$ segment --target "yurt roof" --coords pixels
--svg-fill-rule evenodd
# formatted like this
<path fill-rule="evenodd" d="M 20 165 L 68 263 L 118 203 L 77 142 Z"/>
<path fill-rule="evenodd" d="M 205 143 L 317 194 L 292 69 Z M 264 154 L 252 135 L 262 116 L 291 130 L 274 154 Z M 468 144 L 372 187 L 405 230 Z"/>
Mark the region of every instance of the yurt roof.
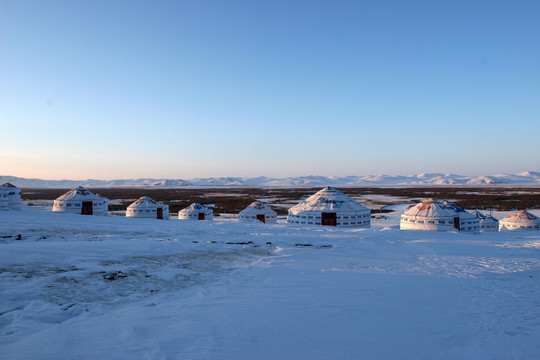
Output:
<path fill-rule="evenodd" d="M 153 208 L 156 207 L 161 207 L 165 205 L 163 204 L 158 202 L 149 197 L 145 196 L 143 196 L 128 206 L 128 208 L 149 207 Z"/>
<path fill-rule="evenodd" d="M 85 188 L 80 186 L 67 192 L 56 199 L 56 200 L 63 201 L 78 201 L 104 199 L 104 198 L 98 195 L 94 194 Z"/>
<path fill-rule="evenodd" d="M 467 218 L 471 219 L 476 218 L 476 216 L 464 209 L 449 201 L 446 200 L 442 202 L 446 205 L 446 206 L 455 211 L 459 215 L 460 219 L 467 219 Z"/>
<path fill-rule="evenodd" d="M 507 216 L 500 221 L 519 224 L 528 225 L 534 225 L 538 223 L 539 222 L 538 218 L 534 215 L 530 213 L 525 210 L 524 210 L 512 214 Z"/>
<path fill-rule="evenodd" d="M 16 188 L 18 187 L 10 183 L 5 183 L 0 186 L 5 187 L 12 188 Z"/>
<path fill-rule="evenodd" d="M 306 199 L 302 202 L 292 207 L 290 210 L 297 212 L 306 211 L 314 211 L 318 212 L 331 211 L 348 212 L 369 211 L 369 209 L 347 195 L 340 191 L 331 187 L 326 187 Z"/>
<path fill-rule="evenodd" d="M 477 210 L 474 210 L 470 212 L 481 220 L 485 222 L 493 221 L 494 222 L 498 222 L 498 220 L 492 216 L 490 215 L 483 214 L 483 213 Z"/>
<path fill-rule="evenodd" d="M 435 200 L 429 199 L 421 202 L 413 206 L 404 212 L 403 215 L 410 216 L 426 217 L 439 218 L 448 217 L 452 217 L 457 215 L 455 209 L 448 207 L 445 203 Z"/>
<path fill-rule="evenodd" d="M 270 207 L 266 202 L 260 201 L 256 201 L 251 204 L 245 209 L 240 212 L 240 214 L 244 215 L 249 214 L 265 214 L 276 215 L 277 213 L 273 210 Z"/>
<path fill-rule="evenodd" d="M 192 203 L 192 204 L 185 208 L 180 211 L 183 213 L 187 213 L 196 212 L 198 213 L 203 212 L 207 212 L 211 210 L 208 208 L 198 203 Z"/>

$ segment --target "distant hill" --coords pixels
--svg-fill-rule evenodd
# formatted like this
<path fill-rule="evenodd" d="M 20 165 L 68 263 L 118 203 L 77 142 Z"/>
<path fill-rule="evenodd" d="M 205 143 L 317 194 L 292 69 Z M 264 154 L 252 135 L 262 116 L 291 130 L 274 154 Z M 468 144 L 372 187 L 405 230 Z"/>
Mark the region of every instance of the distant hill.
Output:
<path fill-rule="evenodd" d="M 19 187 L 26 188 L 73 188 L 80 185 L 91 188 L 105 188 L 120 187 L 133 188 L 140 187 L 173 188 L 209 186 L 214 187 L 239 187 L 243 186 L 250 187 L 314 187 L 335 186 L 348 187 L 381 186 L 471 185 L 540 185 L 540 172 L 527 171 L 517 174 L 501 174 L 486 176 L 465 176 L 453 174 L 431 173 L 424 173 L 405 176 L 397 175 L 393 176 L 387 175 L 348 176 L 344 177 L 309 176 L 281 178 L 257 177 L 236 177 L 181 179 L 157 179 L 147 178 L 112 180 L 98 180 L 94 179 L 80 180 L 46 180 L 31 178 L 23 178 L 11 176 L 0 176 L 0 183 L 10 182 Z"/>

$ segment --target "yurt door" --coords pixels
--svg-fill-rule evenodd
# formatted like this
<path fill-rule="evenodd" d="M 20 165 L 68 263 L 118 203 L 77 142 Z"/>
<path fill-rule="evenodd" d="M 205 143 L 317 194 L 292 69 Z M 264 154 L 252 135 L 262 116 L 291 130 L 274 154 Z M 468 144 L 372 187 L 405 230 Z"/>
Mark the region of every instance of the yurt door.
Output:
<path fill-rule="evenodd" d="M 458 230 L 459 232 L 460 230 L 460 221 L 459 217 L 454 217 L 454 228 Z"/>
<path fill-rule="evenodd" d="M 265 215 L 263 214 L 257 214 L 256 217 L 257 220 L 262 222 L 265 223 Z"/>
<path fill-rule="evenodd" d="M 157 208 L 157 219 L 163 219 L 163 208 Z"/>
<path fill-rule="evenodd" d="M 335 213 L 322 213 L 321 221 L 321 225 L 330 226 L 337 226 L 337 214 Z"/>
<path fill-rule="evenodd" d="M 198 220 L 205 220 L 205 214 L 203 213 L 199 213 L 198 216 Z"/>
<path fill-rule="evenodd" d="M 93 205 L 92 201 L 84 201 L 83 203 L 82 201 L 81 215 L 93 215 Z"/>

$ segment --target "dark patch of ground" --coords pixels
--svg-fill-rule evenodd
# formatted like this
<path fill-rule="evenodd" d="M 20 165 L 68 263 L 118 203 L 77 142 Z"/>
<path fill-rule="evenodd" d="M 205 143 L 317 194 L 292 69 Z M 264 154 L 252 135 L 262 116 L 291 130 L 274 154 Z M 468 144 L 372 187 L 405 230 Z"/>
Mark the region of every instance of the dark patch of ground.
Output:
<path fill-rule="evenodd" d="M 105 189 L 88 189 L 111 199 L 120 200 L 120 205 L 110 205 L 109 210 L 123 210 L 136 199 L 142 196 L 148 196 L 156 200 L 169 204 L 171 213 L 175 213 L 195 202 L 203 204 L 215 204 L 214 212 L 236 214 L 254 201 L 267 199 L 279 215 L 287 215 L 287 210 L 294 202 L 304 199 L 320 189 L 314 188 L 196 188 L 174 189 L 136 188 L 109 188 Z M 343 192 L 358 199 L 365 205 L 371 208 L 398 203 L 410 202 L 414 203 L 421 199 L 430 198 L 452 200 L 458 205 L 468 209 L 491 209 L 503 211 L 540 208 L 540 187 L 521 187 L 517 188 L 503 187 L 426 187 L 382 188 L 369 187 L 367 188 L 340 188 Z M 22 198 L 27 201 L 40 199 L 53 200 L 70 189 L 22 189 Z M 372 197 L 377 195 L 390 196 L 396 198 L 392 200 L 376 200 L 362 201 L 362 197 Z M 385 212 L 385 210 L 377 210 L 373 212 Z"/>

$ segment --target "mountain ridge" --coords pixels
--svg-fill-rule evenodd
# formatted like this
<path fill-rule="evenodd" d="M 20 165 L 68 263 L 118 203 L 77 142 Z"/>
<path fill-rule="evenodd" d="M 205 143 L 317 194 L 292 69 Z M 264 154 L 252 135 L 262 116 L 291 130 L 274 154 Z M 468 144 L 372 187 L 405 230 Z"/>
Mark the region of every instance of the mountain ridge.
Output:
<path fill-rule="evenodd" d="M 83 186 L 91 188 L 112 188 L 117 187 L 134 188 L 141 187 L 164 188 L 203 187 L 317 187 L 331 186 L 352 187 L 375 186 L 415 186 L 438 185 L 540 185 L 540 172 L 527 171 L 516 174 L 505 174 L 470 176 L 466 176 L 448 173 L 422 173 L 410 175 L 383 175 L 347 176 L 342 177 L 330 176 L 319 176 L 313 175 L 296 177 L 276 178 L 262 176 L 254 177 L 227 177 L 183 179 L 159 178 L 144 178 L 105 180 L 96 179 L 76 180 L 65 179 L 59 180 L 48 180 L 10 176 L 0 176 L 0 183 L 8 182 L 22 188 L 73 188 L 79 186 Z"/>

